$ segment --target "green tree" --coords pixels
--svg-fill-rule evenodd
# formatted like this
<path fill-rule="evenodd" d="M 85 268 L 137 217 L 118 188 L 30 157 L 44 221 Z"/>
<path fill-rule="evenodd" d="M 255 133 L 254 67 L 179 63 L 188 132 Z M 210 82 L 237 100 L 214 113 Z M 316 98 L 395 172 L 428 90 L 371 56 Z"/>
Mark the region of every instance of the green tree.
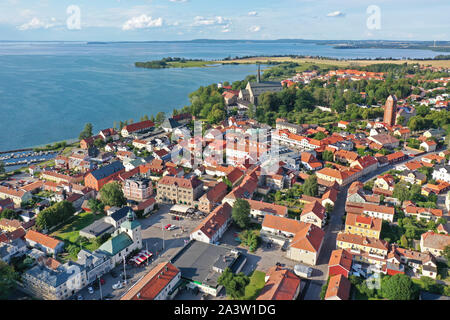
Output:
<path fill-rule="evenodd" d="M 443 253 L 443 255 L 447 261 L 448 263 L 450 260 L 450 245 L 448 245 L 444 248 Z"/>
<path fill-rule="evenodd" d="M 249 247 L 250 252 L 252 252 L 256 251 L 257 247 L 258 247 L 260 242 L 260 238 L 256 232 L 251 230 L 245 230 L 238 236 L 241 240 L 243 245 Z"/>
<path fill-rule="evenodd" d="M 320 295 L 320 299 L 323 300 L 325 299 L 326 292 L 329 284 L 330 278 L 331 277 L 328 277 L 327 281 L 321 288 Z"/>
<path fill-rule="evenodd" d="M 94 141 L 94 145 L 99 149 L 103 148 L 106 144 L 103 140 L 104 139 L 99 138 Z"/>
<path fill-rule="evenodd" d="M 156 114 L 155 123 L 158 125 L 162 124 L 164 122 L 165 118 L 166 117 L 164 112 L 159 112 Z"/>
<path fill-rule="evenodd" d="M 11 219 L 19 219 L 19 214 L 15 211 L 11 209 L 7 208 L 0 212 L 0 218 Z"/>
<path fill-rule="evenodd" d="M 88 200 L 88 205 L 89 209 L 91 209 L 93 213 L 103 213 L 105 205 L 100 201 L 96 199 L 92 198 Z"/>
<path fill-rule="evenodd" d="M 303 193 L 306 195 L 316 197 L 318 194 L 318 186 L 317 179 L 316 175 L 311 175 L 305 182 L 303 186 Z"/>
<path fill-rule="evenodd" d="M 327 150 L 325 150 L 324 152 L 323 150 L 322 156 L 322 160 L 324 161 L 333 162 L 334 156 L 333 158 L 333 153 L 331 151 Z"/>
<path fill-rule="evenodd" d="M 15 281 L 17 278 L 17 274 L 14 270 L 14 268 L 1 260 L 0 261 L 0 300 L 4 300 L 8 298 L 11 291 L 15 286 Z"/>
<path fill-rule="evenodd" d="M 91 137 L 93 134 L 93 125 L 90 123 L 86 123 L 86 124 L 83 130 L 80 134 L 79 136 L 79 140 L 82 140 Z"/>
<path fill-rule="evenodd" d="M 392 300 L 415 300 L 418 296 L 418 292 L 417 288 L 412 281 L 410 277 L 404 274 L 397 274 L 389 278 L 388 276 L 382 278 L 381 285 L 381 293 L 383 297 Z"/>
<path fill-rule="evenodd" d="M 395 198 L 402 202 L 408 200 L 410 193 L 409 195 L 409 190 L 407 186 L 405 184 L 401 183 L 397 183 L 394 187 L 393 196 Z"/>
<path fill-rule="evenodd" d="M 232 210 L 232 218 L 235 223 L 242 229 L 247 228 L 250 224 L 251 220 L 250 219 L 250 205 L 247 200 L 241 199 L 237 199 L 234 204 Z"/>
<path fill-rule="evenodd" d="M 408 244 L 409 245 L 407 237 L 404 235 L 402 235 L 400 239 L 400 243 L 403 248 L 408 248 Z"/>
<path fill-rule="evenodd" d="M 234 274 L 232 272 L 228 267 L 225 270 L 218 279 L 219 285 L 225 286 L 226 294 L 234 299 L 242 298 L 245 294 L 245 287 L 249 284 L 250 280 L 244 273 Z"/>
<path fill-rule="evenodd" d="M 5 172 L 5 166 L 3 161 L 0 161 L 0 174 L 4 174 Z"/>
<path fill-rule="evenodd" d="M 95 241 L 98 246 L 100 246 L 108 240 L 112 236 L 108 233 L 106 233 L 96 238 Z"/>
<path fill-rule="evenodd" d="M 101 188 L 100 193 L 101 202 L 105 205 L 110 206 L 122 207 L 122 206 L 126 205 L 126 198 L 125 198 L 121 187 L 119 183 L 115 182 L 110 182 L 112 183 L 108 183 Z"/>
<path fill-rule="evenodd" d="M 75 208 L 74 208 L 72 203 L 67 201 L 63 201 L 55 204 L 47 208 L 40 212 L 36 219 L 36 223 L 37 227 L 41 230 L 48 229 L 62 223 L 72 216 L 75 212 Z"/>

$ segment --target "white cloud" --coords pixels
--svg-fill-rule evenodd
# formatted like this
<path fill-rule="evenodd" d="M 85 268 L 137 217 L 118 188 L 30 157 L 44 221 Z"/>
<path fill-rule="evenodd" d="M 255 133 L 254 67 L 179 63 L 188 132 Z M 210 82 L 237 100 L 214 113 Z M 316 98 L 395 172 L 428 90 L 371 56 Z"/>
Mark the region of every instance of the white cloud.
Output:
<path fill-rule="evenodd" d="M 248 15 L 251 16 L 257 16 L 258 14 L 259 13 L 255 11 L 252 11 L 248 12 Z"/>
<path fill-rule="evenodd" d="M 143 14 L 140 16 L 134 17 L 125 22 L 122 27 L 122 30 L 128 30 L 141 29 L 153 27 L 161 27 L 163 23 L 163 19 L 161 17 L 159 18 L 154 19 L 150 16 L 145 15 L 147 14 Z"/>
<path fill-rule="evenodd" d="M 261 28 L 260 26 L 253 26 L 249 28 L 249 31 L 252 32 L 258 32 L 262 29 Z"/>
<path fill-rule="evenodd" d="M 55 26 L 56 19 L 51 17 L 50 22 L 41 20 L 36 17 L 34 17 L 27 23 L 20 25 L 22 26 L 17 27 L 18 30 L 22 31 L 38 29 L 47 29 L 51 28 Z"/>
<path fill-rule="evenodd" d="M 220 25 L 229 24 L 230 22 L 230 20 L 221 16 L 218 16 L 210 18 L 205 18 L 201 16 L 196 16 L 194 19 L 194 26 L 211 25 Z"/>
<path fill-rule="evenodd" d="M 170 2 L 181 3 L 187 2 L 187 0 L 169 0 Z"/>
<path fill-rule="evenodd" d="M 339 11 L 333 11 L 335 12 L 328 13 L 327 16 L 330 17 L 342 17 L 346 15 L 343 12 Z"/>

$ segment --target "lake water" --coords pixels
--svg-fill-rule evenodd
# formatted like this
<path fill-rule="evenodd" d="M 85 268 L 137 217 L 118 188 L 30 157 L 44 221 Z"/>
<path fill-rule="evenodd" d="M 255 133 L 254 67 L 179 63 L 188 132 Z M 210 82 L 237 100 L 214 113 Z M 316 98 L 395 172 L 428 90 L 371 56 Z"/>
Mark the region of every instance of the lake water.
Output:
<path fill-rule="evenodd" d="M 0 124 L 1 128 L 0 151 L 35 146 L 77 137 L 87 121 L 93 123 L 95 133 L 102 129 L 112 126 L 114 121 L 133 119 L 137 122 L 141 116 L 155 114 L 160 111 L 171 113 L 174 108 L 180 108 L 189 103 L 188 94 L 200 86 L 219 82 L 241 80 L 250 74 L 255 74 L 257 68 L 252 65 L 230 65 L 205 68 L 168 69 L 155 70 L 134 68 L 134 62 L 159 59 L 167 56 L 206 59 L 220 59 L 230 56 L 293 54 L 345 58 L 407 57 L 414 58 L 426 58 L 433 57 L 439 53 L 423 50 L 379 49 L 334 49 L 330 46 L 318 45 L 307 43 L 255 42 L 225 42 L 209 43 L 187 42 L 143 43 L 114 43 L 98 44 L 54 42 L 0 42 Z"/>

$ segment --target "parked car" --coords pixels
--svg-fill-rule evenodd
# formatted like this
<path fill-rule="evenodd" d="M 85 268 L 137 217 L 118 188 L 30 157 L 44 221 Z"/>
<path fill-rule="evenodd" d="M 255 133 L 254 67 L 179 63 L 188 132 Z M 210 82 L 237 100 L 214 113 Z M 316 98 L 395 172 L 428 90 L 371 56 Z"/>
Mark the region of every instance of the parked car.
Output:
<path fill-rule="evenodd" d="M 93 294 L 94 292 L 94 291 L 93 287 L 88 287 L 88 290 L 89 294 Z"/>
<path fill-rule="evenodd" d="M 123 288 L 123 285 L 121 281 L 120 281 L 117 283 L 112 285 L 112 289 L 116 290 L 119 289 Z"/>
<path fill-rule="evenodd" d="M 82 295 L 78 295 L 77 300 L 84 300 L 83 296 Z"/>

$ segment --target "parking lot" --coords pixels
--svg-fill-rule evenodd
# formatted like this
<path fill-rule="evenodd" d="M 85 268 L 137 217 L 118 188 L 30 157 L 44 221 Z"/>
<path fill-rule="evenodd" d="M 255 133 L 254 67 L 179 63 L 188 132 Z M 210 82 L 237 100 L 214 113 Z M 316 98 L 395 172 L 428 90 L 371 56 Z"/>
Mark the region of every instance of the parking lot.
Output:
<path fill-rule="evenodd" d="M 126 264 L 125 269 L 128 279 L 126 284 L 122 289 L 113 290 L 112 285 L 120 281 L 120 274 L 125 270 L 123 264 L 117 266 L 109 273 L 103 276 L 105 284 L 101 286 L 101 294 L 100 287 L 95 289 L 93 294 L 90 294 L 87 287 L 80 291 L 80 295 L 85 299 L 94 300 L 107 297 L 109 299 L 119 299 L 133 285 L 159 263 L 168 260 L 180 249 L 184 246 L 185 240 L 189 240 L 190 233 L 199 223 L 201 219 L 192 220 L 188 219 L 173 220 L 172 216 L 169 215 L 170 205 L 160 205 L 159 210 L 147 218 L 139 220 L 142 228 L 143 249 L 146 249 L 154 255 L 149 261 L 138 267 Z M 176 229 L 169 231 L 164 228 L 169 224 L 174 225 Z"/>
<path fill-rule="evenodd" d="M 241 250 L 246 252 L 247 262 L 242 271 L 247 274 L 251 274 L 255 269 L 266 272 L 272 267 L 279 263 L 283 266 L 293 269 L 293 268 L 298 262 L 286 258 L 286 252 L 282 251 L 280 246 L 274 243 L 273 242 L 269 248 L 266 242 L 262 242 L 255 252 L 249 252 L 247 248 L 238 244 L 240 243 L 235 239 L 240 230 L 236 226 L 232 225 L 225 233 L 220 242 L 232 246 L 237 246 Z"/>

